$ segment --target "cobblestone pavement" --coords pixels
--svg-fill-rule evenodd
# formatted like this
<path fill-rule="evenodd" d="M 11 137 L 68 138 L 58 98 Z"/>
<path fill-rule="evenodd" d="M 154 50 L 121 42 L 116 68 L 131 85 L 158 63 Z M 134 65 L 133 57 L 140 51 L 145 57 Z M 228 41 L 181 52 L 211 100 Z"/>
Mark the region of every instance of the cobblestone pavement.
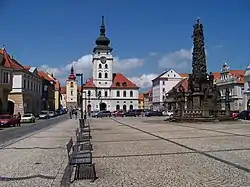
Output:
<path fill-rule="evenodd" d="M 69 139 L 69 137 L 73 134 L 77 124 L 77 120 L 68 120 L 68 119 L 46 130 L 40 132 L 15 143 L 3 149 L 0 149 L 0 158 L 1 162 L 0 167 L 0 187 L 49 187 L 55 184 L 57 176 L 59 175 L 59 171 L 62 167 L 64 169 L 62 165 L 65 160 L 67 155 L 66 150 L 66 144 Z M 56 182 L 60 184 L 60 180 Z"/>
<path fill-rule="evenodd" d="M 102 119 L 92 119 L 92 131 L 94 150 L 94 154 L 97 174 L 99 178 L 93 183 L 86 181 L 76 181 L 71 186 L 76 187 L 80 186 L 117 187 L 168 187 L 197 186 L 201 187 L 228 186 L 250 186 L 250 124 L 233 122 L 233 123 L 199 123 L 194 124 L 176 123 L 171 123 L 165 122 L 157 118 L 137 118 L 128 118 Z"/>

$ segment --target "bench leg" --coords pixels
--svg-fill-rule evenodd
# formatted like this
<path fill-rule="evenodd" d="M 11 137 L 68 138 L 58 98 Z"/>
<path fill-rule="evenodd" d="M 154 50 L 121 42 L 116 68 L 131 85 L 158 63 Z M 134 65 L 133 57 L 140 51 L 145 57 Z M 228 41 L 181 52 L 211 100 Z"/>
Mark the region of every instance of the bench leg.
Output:
<path fill-rule="evenodd" d="M 75 173 L 74 178 L 74 180 L 77 180 L 79 177 L 79 165 L 76 165 Z"/>
<path fill-rule="evenodd" d="M 92 169 L 92 181 L 93 183 L 96 179 L 96 176 L 95 163 L 94 163 L 91 165 Z"/>

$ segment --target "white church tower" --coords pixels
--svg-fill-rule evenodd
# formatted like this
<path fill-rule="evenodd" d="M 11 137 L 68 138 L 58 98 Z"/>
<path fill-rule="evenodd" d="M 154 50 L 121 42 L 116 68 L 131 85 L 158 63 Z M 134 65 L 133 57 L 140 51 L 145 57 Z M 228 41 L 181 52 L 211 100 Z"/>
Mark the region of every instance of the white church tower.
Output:
<path fill-rule="evenodd" d="M 93 82 L 96 86 L 98 88 L 108 88 L 112 85 L 113 75 L 113 57 L 111 53 L 113 49 L 109 46 L 110 42 L 110 40 L 106 37 L 105 32 L 106 31 L 104 21 L 104 16 L 102 16 L 102 23 L 100 29 L 100 35 L 96 40 L 96 46 L 93 51 L 93 61 L 92 59 L 93 67 Z"/>
<path fill-rule="evenodd" d="M 66 82 L 66 105 L 68 108 L 71 107 L 77 107 L 77 82 L 76 77 L 74 73 L 74 69 L 72 64 L 71 71 L 71 72 L 69 76 L 67 81 Z"/>

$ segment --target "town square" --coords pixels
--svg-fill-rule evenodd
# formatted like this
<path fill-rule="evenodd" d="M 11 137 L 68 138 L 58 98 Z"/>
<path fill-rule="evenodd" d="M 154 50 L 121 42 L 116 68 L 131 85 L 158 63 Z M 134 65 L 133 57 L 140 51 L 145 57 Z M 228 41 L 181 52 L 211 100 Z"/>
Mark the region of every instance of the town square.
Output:
<path fill-rule="evenodd" d="M 88 2 L 71 2 L 51 3 L 44 1 L 36 4 L 27 1 L 12 3 L 5 0 L 2 7 L 5 27 L 0 37 L 0 102 L 0 187 L 78 187 L 82 186 L 91 187 L 173 187 L 250 186 L 250 60 L 249 56 L 250 44 L 250 25 L 245 22 L 250 14 L 247 1 L 228 2 L 234 9 L 228 8 L 221 11 L 222 2 L 200 4 L 181 2 L 188 7 L 194 6 L 198 9 L 191 13 L 181 10 L 177 2 L 167 3 L 162 1 L 128 4 L 116 2 L 109 7 L 106 3 Z M 163 17 L 161 12 L 168 6 L 176 7 L 181 13 L 170 10 Z M 243 30 L 239 36 L 231 30 L 237 25 Z M 24 13 L 19 17 L 11 13 L 18 9 Z M 85 19 L 80 14 L 84 8 Z M 99 9 L 97 14 L 91 10 Z M 124 14 L 129 10 L 131 15 Z M 220 13 L 229 17 L 222 17 Z"/>

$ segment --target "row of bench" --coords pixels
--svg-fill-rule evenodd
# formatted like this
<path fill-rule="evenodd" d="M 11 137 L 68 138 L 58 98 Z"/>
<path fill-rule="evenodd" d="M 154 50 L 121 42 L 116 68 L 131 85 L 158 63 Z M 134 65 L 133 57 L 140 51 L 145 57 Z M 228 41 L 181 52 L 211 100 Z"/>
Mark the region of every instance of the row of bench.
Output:
<path fill-rule="evenodd" d="M 67 148 L 68 160 L 68 164 L 74 167 L 75 171 L 74 180 L 85 179 L 92 179 L 93 182 L 96 178 L 95 164 L 93 163 L 92 154 L 93 148 L 91 142 L 91 133 L 90 124 L 88 120 L 83 120 L 79 119 L 79 128 L 76 129 L 76 140 L 74 144 L 72 137 L 70 139 L 66 146 Z"/>

